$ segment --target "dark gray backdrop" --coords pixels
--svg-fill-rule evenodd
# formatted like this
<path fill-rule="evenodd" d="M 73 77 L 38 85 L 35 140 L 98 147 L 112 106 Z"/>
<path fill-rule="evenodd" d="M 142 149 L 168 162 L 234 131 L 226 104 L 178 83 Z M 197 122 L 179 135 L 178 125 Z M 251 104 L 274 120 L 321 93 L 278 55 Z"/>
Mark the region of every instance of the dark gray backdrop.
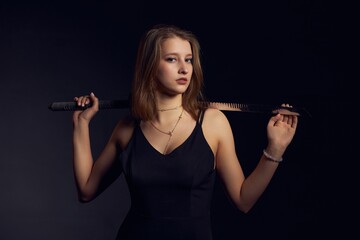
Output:
<path fill-rule="evenodd" d="M 226 2 L 166 1 L 162 2 L 146 1 L 87 1 L 71 2 L 59 1 L 29 2 L 1 1 L 0 6 L 0 97 L 1 108 L 0 129 L 0 240 L 32 239 L 37 240 L 83 240 L 113 240 L 131 202 L 123 176 L 93 202 L 84 204 L 78 202 L 72 173 L 71 112 L 52 112 L 46 108 L 52 101 L 71 101 L 73 97 L 94 91 L 100 99 L 126 99 L 128 95 L 137 45 L 142 33 L 156 23 L 171 23 L 191 30 L 198 36 L 201 44 L 207 97 L 214 101 L 279 104 L 285 102 L 304 107 L 312 113 L 312 118 L 301 117 L 297 134 L 271 184 L 252 211 L 246 216 L 232 206 L 224 193 L 221 184 L 217 181 L 213 203 L 214 239 L 309 239 L 350 234 L 347 218 L 356 211 L 351 206 L 354 190 L 352 184 L 356 175 L 350 174 L 349 164 L 355 160 L 349 150 L 358 146 L 347 140 L 352 131 L 353 117 L 350 112 L 351 94 L 356 91 L 347 85 L 347 68 L 352 66 L 348 59 L 350 45 L 348 31 L 351 14 L 344 8 L 327 1 L 264 1 Z M 226 112 L 234 130 L 239 158 L 247 175 L 257 162 L 266 143 L 265 130 L 268 116 Z M 104 110 L 97 115 L 91 124 L 94 156 L 99 154 L 119 117 L 126 114 L 127 110 Z"/>

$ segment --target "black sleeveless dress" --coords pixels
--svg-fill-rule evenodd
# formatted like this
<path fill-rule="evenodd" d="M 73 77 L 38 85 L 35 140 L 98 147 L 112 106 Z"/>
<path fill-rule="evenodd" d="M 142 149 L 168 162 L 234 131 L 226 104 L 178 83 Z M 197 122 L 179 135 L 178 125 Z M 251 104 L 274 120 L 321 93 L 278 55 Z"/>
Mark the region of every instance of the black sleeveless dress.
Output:
<path fill-rule="evenodd" d="M 212 236 L 210 215 L 211 203 L 215 179 L 214 160 L 214 155 L 203 134 L 201 125 L 203 117 L 203 111 L 191 134 L 184 143 L 168 154 L 164 155 L 159 152 L 148 142 L 138 124 L 136 124 L 133 135 L 127 147 L 122 154 L 121 158 L 123 170 L 127 181 L 131 198 L 131 207 L 118 233 L 117 240 L 141 240 L 150 239 L 163 240 L 211 240 Z"/>

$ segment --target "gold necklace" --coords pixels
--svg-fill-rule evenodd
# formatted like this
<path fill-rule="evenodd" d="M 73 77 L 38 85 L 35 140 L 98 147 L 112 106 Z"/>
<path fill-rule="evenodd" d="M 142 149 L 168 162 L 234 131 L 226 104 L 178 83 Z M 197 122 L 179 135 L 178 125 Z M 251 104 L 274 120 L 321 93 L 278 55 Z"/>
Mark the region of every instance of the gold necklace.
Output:
<path fill-rule="evenodd" d="M 175 110 L 181 107 L 183 105 L 181 105 L 171 108 L 158 109 L 156 110 L 162 112 L 166 111 Z"/>
<path fill-rule="evenodd" d="M 164 131 L 155 126 L 152 122 L 151 120 L 150 123 L 154 128 L 155 129 L 160 132 L 169 136 L 168 140 L 165 147 L 163 154 L 166 154 L 167 149 L 172 136 L 173 136 L 173 132 L 174 132 L 179 122 L 182 117 L 184 110 L 183 108 L 182 111 L 177 120 L 172 130 L 168 131 Z"/>

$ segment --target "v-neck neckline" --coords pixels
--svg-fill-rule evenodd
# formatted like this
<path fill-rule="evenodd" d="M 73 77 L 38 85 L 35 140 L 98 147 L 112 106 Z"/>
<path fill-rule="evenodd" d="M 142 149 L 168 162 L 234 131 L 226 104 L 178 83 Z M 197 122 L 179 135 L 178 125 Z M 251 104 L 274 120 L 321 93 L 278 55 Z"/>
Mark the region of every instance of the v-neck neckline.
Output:
<path fill-rule="evenodd" d="M 142 136 L 146 141 L 147 143 L 155 152 L 163 157 L 167 157 L 172 155 L 174 154 L 186 144 L 193 135 L 195 132 L 195 131 L 199 125 L 200 124 L 196 121 L 195 125 L 193 129 L 189 135 L 184 141 L 174 148 L 171 152 L 164 154 L 162 153 L 157 149 L 153 146 L 144 133 L 139 123 L 138 127 L 140 132 Z"/>

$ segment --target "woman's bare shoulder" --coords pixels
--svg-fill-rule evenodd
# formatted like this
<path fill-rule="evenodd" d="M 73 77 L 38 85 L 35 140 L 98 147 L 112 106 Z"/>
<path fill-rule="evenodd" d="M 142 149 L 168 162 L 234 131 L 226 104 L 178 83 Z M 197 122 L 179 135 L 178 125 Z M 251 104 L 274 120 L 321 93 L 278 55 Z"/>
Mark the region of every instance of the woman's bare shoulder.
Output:
<path fill-rule="evenodd" d="M 230 127 L 230 125 L 228 119 L 225 114 L 221 111 L 217 109 L 210 108 L 205 111 L 203 121 L 203 128 L 206 134 L 217 138 L 218 137 L 223 133 L 228 131 Z"/>
<path fill-rule="evenodd" d="M 123 150 L 126 147 L 131 138 L 132 137 L 135 126 L 135 119 L 129 115 L 120 119 L 116 125 L 116 126 L 113 132 L 113 136 L 119 144 Z"/>
<path fill-rule="evenodd" d="M 227 118 L 225 114 L 221 111 L 217 109 L 214 109 L 210 108 L 205 111 L 203 121 L 202 127 L 205 138 L 212 150 L 215 156 L 217 155 L 218 147 L 220 143 L 220 141 L 221 143 L 225 137 L 226 139 L 230 131 L 231 134 L 231 129 Z"/>
<path fill-rule="evenodd" d="M 225 114 L 221 111 L 217 109 L 213 108 L 207 108 L 204 114 L 204 124 L 208 124 L 213 127 L 220 127 L 225 124 L 228 124 L 228 120 Z"/>

